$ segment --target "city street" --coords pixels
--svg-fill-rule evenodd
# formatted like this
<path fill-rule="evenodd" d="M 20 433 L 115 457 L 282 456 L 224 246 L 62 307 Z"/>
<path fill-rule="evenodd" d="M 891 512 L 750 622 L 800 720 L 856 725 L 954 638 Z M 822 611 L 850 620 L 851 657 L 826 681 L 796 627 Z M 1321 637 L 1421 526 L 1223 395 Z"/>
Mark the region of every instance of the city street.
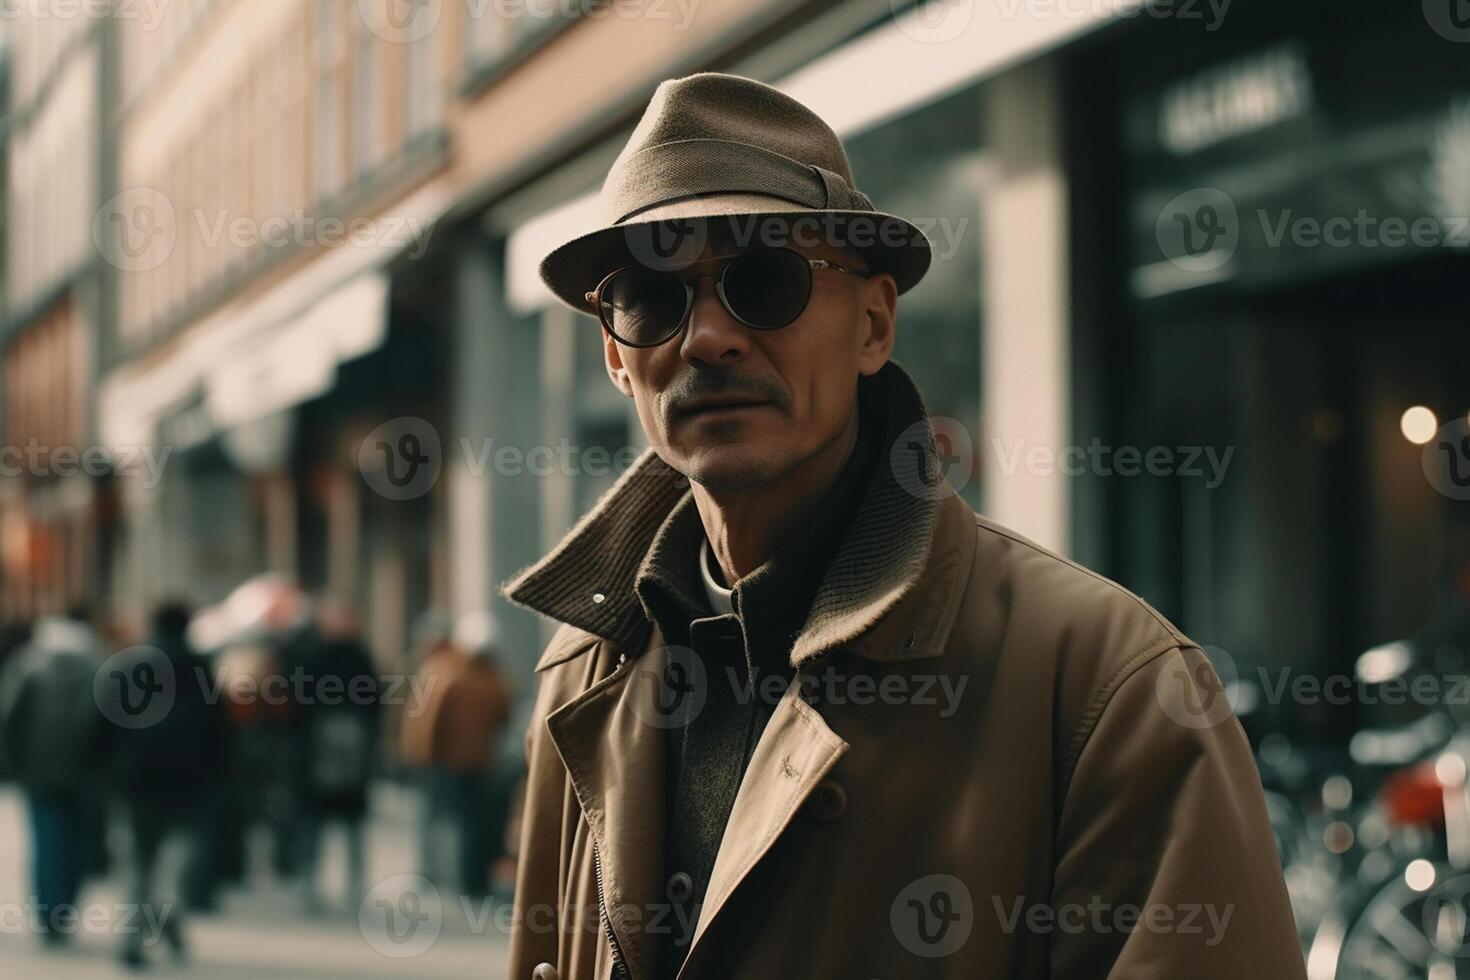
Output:
<path fill-rule="evenodd" d="M 153 974 L 173 978 L 302 980 L 404 978 L 502 978 L 506 972 L 506 940 L 498 923 L 506 914 L 500 903 L 468 902 L 447 893 L 439 896 L 415 875 L 414 801 L 396 787 L 380 786 L 375 793 L 367 849 L 367 887 L 371 890 L 362 912 L 341 906 L 345 848 L 329 833 L 323 851 L 323 888 L 329 909 L 313 916 L 303 913 L 297 891 L 273 881 L 260 868 L 250 888 L 226 893 L 220 912 L 192 917 L 186 925 L 190 953 L 186 962 L 174 964 L 162 942 L 148 952 Z M 23 796 L 7 785 L 0 796 L 0 976 L 78 980 L 128 975 L 116 960 L 116 938 L 103 923 L 125 921 L 120 876 L 90 883 L 81 896 L 80 922 L 71 947 L 61 952 L 46 951 L 22 924 L 32 910 L 26 902 L 29 837 Z M 388 906 L 418 914 L 423 928 L 402 929 L 382 919 Z"/>

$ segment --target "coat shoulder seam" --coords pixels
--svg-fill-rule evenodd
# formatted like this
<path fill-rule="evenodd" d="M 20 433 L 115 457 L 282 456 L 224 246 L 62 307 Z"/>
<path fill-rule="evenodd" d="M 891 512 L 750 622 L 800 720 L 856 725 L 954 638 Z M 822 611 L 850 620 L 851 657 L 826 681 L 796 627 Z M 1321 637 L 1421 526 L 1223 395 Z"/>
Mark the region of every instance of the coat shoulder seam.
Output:
<path fill-rule="evenodd" d="M 1145 600 L 1121 584 L 1073 560 L 1058 554 L 1008 529 L 987 520 L 976 514 L 976 529 L 989 532 L 1065 565 L 1130 600 L 1150 618 L 1163 633 L 1123 661 L 1095 693 L 1084 710 L 1069 740 L 1056 783 L 1059 797 L 1063 796 L 1071 781 L 1076 765 L 1102 714 L 1116 692 L 1131 675 L 1155 658 L 1172 650 L 1196 645 Z"/>
<path fill-rule="evenodd" d="M 1070 741 L 1057 784 L 1060 796 L 1064 796 L 1070 784 L 1081 755 L 1091 738 L 1102 715 L 1119 689 L 1133 675 L 1156 659 L 1173 651 L 1193 647 L 1192 642 L 1166 637 L 1156 641 L 1135 654 L 1119 666 L 1093 697 L 1083 714 Z"/>
<path fill-rule="evenodd" d="M 1119 593 L 1141 608 L 1151 619 L 1177 642 L 1188 643 L 1177 628 L 1140 596 L 1121 584 L 1071 559 L 1050 550 L 1006 528 L 994 524 L 977 515 L 976 520 L 977 529 L 990 532 L 1067 566 L 1072 569 Z"/>

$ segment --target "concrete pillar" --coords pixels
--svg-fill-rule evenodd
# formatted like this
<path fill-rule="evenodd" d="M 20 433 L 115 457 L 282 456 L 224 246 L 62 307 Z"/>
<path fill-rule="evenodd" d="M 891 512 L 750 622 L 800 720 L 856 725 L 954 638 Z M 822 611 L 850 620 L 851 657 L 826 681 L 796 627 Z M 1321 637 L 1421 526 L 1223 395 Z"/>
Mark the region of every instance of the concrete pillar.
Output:
<path fill-rule="evenodd" d="M 498 594 L 498 585 L 515 571 L 539 557 L 542 499 L 554 477 L 532 475 L 525 466 L 526 455 L 543 440 L 539 317 L 516 316 L 503 305 L 504 249 L 475 233 L 454 250 L 456 263 L 450 424 L 442 436 L 449 505 L 449 576 L 452 613 L 489 609 L 501 619 L 507 665 L 529 685 L 530 670 L 541 650 L 537 619 L 509 605 Z"/>
<path fill-rule="evenodd" d="M 985 463 L 985 514 L 1048 547 L 1065 552 L 1069 541 L 1068 478 L 1056 466 L 1070 442 L 1068 222 L 1065 170 L 1062 157 L 1058 77 L 1051 61 L 1024 64 L 986 83 L 987 144 L 999 163 L 997 179 L 987 191 L 982 208 L 983 384 L 982 429 L 977 449 Z"/>

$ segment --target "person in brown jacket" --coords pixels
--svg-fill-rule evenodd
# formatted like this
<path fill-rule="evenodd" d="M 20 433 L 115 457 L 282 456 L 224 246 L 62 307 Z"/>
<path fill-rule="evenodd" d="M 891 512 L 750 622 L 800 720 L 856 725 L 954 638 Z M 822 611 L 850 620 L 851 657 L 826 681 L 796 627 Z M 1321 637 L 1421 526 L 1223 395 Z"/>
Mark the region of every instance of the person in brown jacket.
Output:
<path fill-rule="evenodd" d="M 510 713 L 513 696 L 510 685 L 496 659 L 497 632 L 494 621 L 487 613 L 470 613 L 458 620 L 449 636 L 428 645 L 419 670 L 418 690 L 423 692 L 423 703 L 409 706 L 400 734 L 400 751 L 405 762 L 423 770 L 424 807 L 422 848 L 423 875 L 431 880 L 445 881 L 445 865 L 455 868 L 456 885 L 464 895 L 479 896 L 489 893 L 489 866 L 497 854 L 493 828 L 501 824 L 487 790 L 495 772 L 497 749 Z M 453 859 L 441 858 L 445 851 L 453 851 Z"/>
<path fill-rule="evenodd" d="M 1197 645 L 1135 594 L 976 514 L 951 488 L 920 391 L 892 356 L 898 297 L 927 271 L 929 242 L 909 221 L 879 212 L 855 187 L 844 149 L 830 128 L 800 103 L 753 80 L 707 72 L 662 83 L 601 188 L 607 226 L 560 246 L 541 263 L 541 277 L 564 303 L 599 317 L 610 379 L 634 404 L 650 445 L 552 551 L 502 585 L 503 595 L 560 623 L 536 667 L 540 683 L 526 743 L 529 770 L 509 963 L 513 980 L 769 978 L 1228 980 L 1303 978 L 1304 965 L 1251 751 L 1209 660 Z"/>

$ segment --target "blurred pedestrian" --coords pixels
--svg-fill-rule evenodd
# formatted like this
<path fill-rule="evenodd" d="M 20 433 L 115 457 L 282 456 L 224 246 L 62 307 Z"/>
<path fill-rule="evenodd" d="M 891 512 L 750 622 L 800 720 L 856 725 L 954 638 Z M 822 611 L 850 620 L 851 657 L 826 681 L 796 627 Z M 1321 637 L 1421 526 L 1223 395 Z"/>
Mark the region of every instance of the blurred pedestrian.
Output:
<path fill-rule="evenodd" d="M 440 610 L 428 610 L 414 622 L 408 660 L 415 679 L 411 689 L 416 693 L 400 714 L 398 736 L 399 761 L 406 770 L 421 799 L 420 835 L 420 872 L 427 878 L 442 883 L 445 879 L 438 854 L 441 828 L 434 811 L 434 724 L 446 685 L 446 680 L 464 658 L 452 643 L 453 618 Z"/>
<path fill-rule="evenodd" d="M 202 661 L 185 639 L 191 610 L 181 603 L 166 603 L 154 612 L 147 645 L 126 651 L 115 665 L 126 675 L 146 668 L 152 676 L 172 677 L 173 700 L 161 718 L 140 727 L 123 727 L 114 738 L 108 763 L 111 782 L 122 801 L 129 830 L 129 901 L 144 912 L 139 921 L 162 924 L 162 935 L 177 956 L 183 956 L 184 873 L 203 834 L 203 821 L 228 749 L 223 706 L 211 696 Z M 139 969 L 145 966 L 145 939 L 157 940 L 138 927 L 124 935 L 121 957 L 128 968 Z M 120 700 L 103 712 L 113 721 L 122 717 Z"/>
<path fill-rule="evenodd" d="M 3 693 L 7 670 L 30 641 L 33 627 L 29 621 L 17 621 L 0 626 L 0 693 Z M 0 780 L 12 778 L 13 774 L 11 765 L 5 755 L 3 739 L 0 739 Z M 0 716 L 0 724 L 3 724 L 3 716 Z"/>
<path fill-rule="evenodd" d="M 364 894 L 365 861 L 364 826 L 375 763 L 380 702 L 378 678 L 371 657 L 350 614 L 337 603 L 323 603 L 320 614 L 320 645 L 297 664 L 302 672 L 299 726 L 302 758 L 300 794 L 301 818 L 299 827 L 300 863 L 306 907 L 312 911 L 321 907 L 318 878 L 321 843 L 327 825 L 336 824 L 346 839 L 348 905 L 354 908 Z"/>
<path fill-rule="evenodd" d="M 247 839 L 250 828 L 262 823 L 273 827 L 272 812 L 280 806 L 274 787 L 282 780 L 277 745 L 283 738 L 287 706 L 263 695 L 271 679 L 280 673 L 274 649 L 267 643 L 254 640 L 226 644 L 213 658 L 215 685 L 219 689 L 229 734 L 223 769 L 228 774 L 214 800 L 217 804 L 208 877 L 191 904 L 195 907 L 212 907 L 220 884 L 244 882 L 247 865 Z"/>
<path fill-rule="evenodd" d="M 45 943 L 53 946 L 69 940 L 70 931 L 58 927 L 58 917 L 74 913 L 91 846 L 90 814 L 98 804 L 92 792 L 92 750 L 96 744 L 100 717 L 93 691 L 94 679 L 101 660 L 96 634 L 88 623 L 70 616 L 51 616 L 38 620 L 32 639 L 7 667 L 0 688 L 0 739 L 14 776 L 26 792 L 32 839 L 32 893 L 37 904 L 34 920 Z"/>
<path fill-rule="evenodd" d="M 420 668 L 416 690 L 422 692 L 423 703 L 411 705 L 405 717 L 400 747 L 406 762 L 420 767 L 424 805 L 421 854 L 424 876 L 444 883 L 449 866 L 463 895 L 482 896 L 489 893 L 490 871 L 504 834 L 504 806 L 497 807 L 494 789 L 498 747 L 510 712 L 512 691 L 495 657 L 499 628 L 488 612 L 476 612 L 459 619 L 449 641 L 430 651 Z"/>
<path fill-rule="evenodd" d="M 269 592 L 260 625 L 273 657 L 273 666 L 260 695 L 266 703 L 265 725 L 261 747 L 264 752 L 264 813 L 270 837 L 272 869 L 283 878 L 311 872 L 299 863 L 305 851 L 300 841 L 310 830 L 311 816 L 306 812 L 305 789 L 307 755 L 303 753 L 307 706 L 303 704 L 301 678 L 309 676 L 324 644 L 318 614 L 311 596 L 299 587 L 293 578 L 265 578 Z"/>

